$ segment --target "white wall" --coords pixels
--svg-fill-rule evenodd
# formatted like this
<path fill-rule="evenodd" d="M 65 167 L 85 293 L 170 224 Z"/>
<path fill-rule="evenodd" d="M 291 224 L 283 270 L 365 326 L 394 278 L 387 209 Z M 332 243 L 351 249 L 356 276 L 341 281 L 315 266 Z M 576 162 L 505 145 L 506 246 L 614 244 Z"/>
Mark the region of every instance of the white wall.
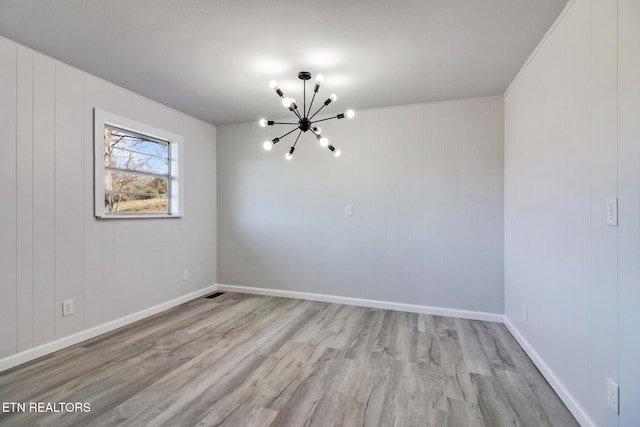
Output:
<path fill-rule="evenodd" d="M 505 244 L 506 318 L 567 404 L 582 423 L 609 426 L 618 425 L 618 416 L 606 404 L 606 382 L 609 377 L 622 385 L 620 426 L 640 425 L 638 409 L 639 352 L 637 327 L 640 317 L 632 307 L 638 299 L 640 237 L 638 232 L 640 185 L 638 172 L 640 168 L 638 120 L 638 22 L 638 2 L 631 0 L 614 0 L 575 0 L 510 87 L 505 99 L 506 144 Z M 606 198 L 620 197 L 620 228 L 606 225 Z M 528 322 L 523 319 L 523 303 L 528 307 Z"/>
<path fill-rule="evenodd" d="M 503 100 L 499 97 L 455 101 L 358 111 L 355 119 L 322 123 L 323 132 L 343 153 L 337 160 L 310 135 L 302 135 L 292 161 L 285 161 L 284 155 L 293 141 L 290 137 L 278 144 L 269 153 L 262 150 L 262 142 L 284 133 L 274 127 L 262 128 L 254 123 L 218 127 L 218 247 L 219 283 L 303 292 L 494 313 L 503 313 Z M 345 205 L 353 205 L 353 217 L 344 217 Z"/>
<path fill-rule="evenodd" d="M 618 247 L 619 309 L 619 370 L 621 393 L 620 400 L 621 404 L 620 427 L 632 427 L 640 425 L 640 311 L 637 306 L 640 301 L 640 58 L 640 0 L 619 0 L 618 56 L 619 60 L 618 77 L 619 140 L 618 147 L 618 193 L 620 200 Z"/>
<path fill-rule="evenodd" d="M 0 207 L 0 359 L 70 335 L 189 293 L 216 282 L 216 131 L 214 126 L 192 118 L 0 37 L 0 126 L 1 132 L 0 178 L 3 201 Z M 181 219 L 123 220 L 96 220 L 93 215 L 93 107 L 99 108 L 181 134 L 184 138 L 185 216 Z M 61 317 L 61 302 L 66 299 L 75 299 L 75 315 Z M 190 281 L 182 282 L 183 268 L 189 268 Z"/>

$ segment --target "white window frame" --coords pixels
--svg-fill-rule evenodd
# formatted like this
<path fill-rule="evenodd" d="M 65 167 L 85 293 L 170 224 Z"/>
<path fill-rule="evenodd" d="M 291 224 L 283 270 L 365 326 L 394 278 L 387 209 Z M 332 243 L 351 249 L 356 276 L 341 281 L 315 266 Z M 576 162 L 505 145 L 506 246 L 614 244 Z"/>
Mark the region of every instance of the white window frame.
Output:
<path fill-rule="evenodd" d="M 183 166 L 183 145 L 184 141 L 182 136 L 165 130 L 95 108 L 94 113 L 94 157 L 95 217 L 105 219 L 146 218 L 180 218 L 184 215 L 183 196 L 183 185 L 184 181 Z M 169 142 L 170 165 L 169 190 L 169 213 L 111 213 L 105 211 L 105 173 L 104 146 L 105 142 L 104 127 L 108 125 Z"/>

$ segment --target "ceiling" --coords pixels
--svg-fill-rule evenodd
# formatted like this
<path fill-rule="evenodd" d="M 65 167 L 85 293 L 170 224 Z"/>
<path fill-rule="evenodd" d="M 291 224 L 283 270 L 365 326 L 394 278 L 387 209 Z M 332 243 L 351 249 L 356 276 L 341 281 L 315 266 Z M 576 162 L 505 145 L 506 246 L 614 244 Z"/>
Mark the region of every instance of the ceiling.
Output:
<path fill-rule="evenodd" d="M 187 0 L 0 0 L 0 34 L 112 82 L 211 123 L 222 124 L 251 121 L 263 117 L 283 117 L 284 110 L 275 94 L 267 85 L 274 78 L 287 95 L 302 100 L 302 85 L 296 73 L 303 70 L 326 75 L 321 92 L 322 100 L 334 91 L 339 98 L 327 111 L 356 109 L 502 94 L 528 56 L 565 5 L 565 0 Z"/>

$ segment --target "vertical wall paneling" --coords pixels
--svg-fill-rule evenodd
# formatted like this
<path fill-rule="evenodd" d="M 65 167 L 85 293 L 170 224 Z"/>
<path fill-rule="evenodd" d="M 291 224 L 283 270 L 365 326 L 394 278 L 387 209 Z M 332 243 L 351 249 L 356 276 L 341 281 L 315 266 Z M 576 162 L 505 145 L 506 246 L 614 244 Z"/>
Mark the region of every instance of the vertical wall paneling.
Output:
<path fill-rule="evenodd" d="M 424 301 L 424 287 L 419 285 L 424 283 L 424 271 L 423 267 L 425 244 L 425 218 L 423 212 L 426 195 L 422 192 L 423 184 L 423 161 L 425 154 L 425 145 L 421 143 L 424 139 L 423 105 L 408 108 L 403 116 L 403 139 L 401 147 L 407 147 L 401 152 L 406 162 L 406 175 L 402 202 L 406 207 L 405 219 L 407 223 L 402 229 L 405 246 L 405 264 L 402 270 L 403 278 L 403 292 L 402 296 L 404 301 Z M 355 161 L 359 153 L 354 153 L 354 168 L 361 163 Z"/>
<path fill-rule="evenodd" d="M 270 132 L 252 124 L 220 126 L 218 139 L 219 249 L 220 283 L 467 310 L 501 313 L 503 309 L 503 277 L 495 272 L 503 270 L 502 247 L 502 223 L 502 192 L 493 190 L 502 184 L 502 156 L 495 153 L 503 149 L 502 133 L 495 128 L 502 123 L 502 98 L 486 98 L 363 110 L 351 121 L 327 122 L 322 131 L 344 153 L 337 160 L 306 135 L 302 136 L 293 160 L 285 161 L 286 140 L 267 153 L 260 146 Z M 353 217 L 344 217 L 344 206 L 353 205 Z"/>
<path fill-rule="evenodd" d="M 567 382 L 575 385 L 575 397 L 582 402 L 590 402 L 591 377 L 584 374 L 591 370 L 591 330 L 583 326 L 590 323 L 592 307 L 590 298 L 585 296 L 591 293 L 592 281 L 590 270 L 591 250 L 591 234 L 590 230 L 592 218 L 590 213 L 591 199 L 592 128 L 591 121 L 591 37 L 589 37 L 591 22 L 590 2 L 575 2 L 570 14 L 566 14 L 567 36 L 566 61 L 567 65 L 566 92 L 567 96 L 566 115 L 567 152 L 572 158 L 565 162 L 566 187 L 571 190 L 566 192 L 566 228 L 567 248 L 566 269 L 575 276 L 574 286 L 567 287 L 568 292 L 563 293 L 562 303 L 567 313 L 567 334 L 565 339 L 567 351 L 571 356 L 571 363 L 567 364 Z M 576 292 L 583 293 L 585 297 L 574 298 Z"/>
<path fill-rule="evenodd" d="M 473 299 L 467 309 L 476 309 L 473 305 L 482 302 L 482 306 L 491 306 L 493 311 L 497 312 L 503 309 L 501 298 L 483 301 L 486 295 L 502 294 L 504 289 L 496 284 L 500 283 L 500 277 L 495 274 L 497 259 L 502 259 L 500 253 L 495 248 L 501 237 L 501 233 L 496 233 L 496 222 L 502 227 L 501 216 L 502 206 L 495 203 L 496 200 L 502 200 L 501 195 L 495 192 L 496 183 L 500 183 L 502 174 L 496 172 L 496 168 L 500 168 L 502 164 L 498 163 L 495 155 L 496 147 L 503 147 L 500 136 L 496 131 L 496 116 L 500 111 L 496 109 L 496 104 L 502 104 L 493 99 L 475 100 L 471 106 L 471 120 L 472 143 L 465 158 L 470 165 L 471 181 L 465 184 L 469 186 L 467 199 L 469 203 L 465 210 L 472 211 L 472 216 L 468 219 L 471 223 L 468 227 L 471 233 L 466 241 L 471 242 L 470 246 L 462 243 L 468 252 L 464 258 L 464 263 L 470 265 L 470 278 L 473 285 Z"/>
<path fill-rule="evenodd" d="M 463 137 L 462 127 L 463 121 L 463 102 L 445 102 L 446 117 L 445 124 L 445 133 L 446 137 L 444 141 L 445 149 L 446 173 L 445 184 L 446 192 L 444 206 L 446 210 L 442 218 L 447 234 L 443 242 L 446 248 L 445 257 L 446 261 L 445 282 L 446 307 L 453 307 L 459 304 L 463 298 L 463 286 L 469 286 L 462 283 L 463 278 L 462 271 L 469 266 L 464 266 L 463 249 L 468 243 L 464 242 L 462 233 L 465 213 L 464 180 L 465 171 Z"/>
<path fill-rule="evenodd" d="M 144 98 L 4 38 L 0 37 L 0 121 L 2 127 L 0 169 L 4 203 L 0 204 L 0 292 L 0 366 L 10 366 L 39 352 L 35 348 L 188 294 L 216 283 L 216 168 L 215 127 Z M 99 220 L 94 217 L 93 108 L 99 108 L 172 131 L 184 137 L 185 169 L 181 176 L 184 180 L 187 209 L 183 218 L 140 220 Z M 74 314 L 62 317 L 62 300 L 74 299 Z M 182 272 L 186 265 L 190 271 L 189 281 L 182 281 Z"/>
<path fill-rule="evenodd" d="M 33 91 L 33 208 L 34 215 L 33 220 L 33 346 L 41 345 L 55 339 L 55 299 L 55 181 L 55 140 L 54 136 L 55 126 L 55 61 L 34 52 Z"/>
<path fill-rule="evenodd" d="M 424 143 L 426 147 L 424 159 L 424 171 L 431 171 L 431 173 L 424 173 L 422 181 L 425 195 L 425 202 L 423 214 L 426 226 L 432 218 L 445 218 L 446 194 L 445 173 L 447 165 L 445 159 L 446 146 L 445 141 L 445 129 L 442 125 L 445 121 L 446 111 L 444 102 L 424 105 Z M 446 288 L 437 285 L 445 282 L 445 245 L 425 244 L 423 265 L 425 281 L 424 286 L 425 304 L 431 306 L 446 306 L 445 299 Z M 425 242 L 443 242 L 447 237 L 445 227 L 425 226 L 425 237 Z M 439 220 L 437 224 L 442 224 L 443 220 Z"/>
<path fill-rule="evenodd" d="M 592 304 L 598 308 L 592 311 L 592 336 L 597 337 L 592 343 L 592 410 L 595 421 L 602 425 L 611 425 L 617 422 L 617 415 L 606 405 L 606 379 L 610 378 L 618 383 L 618 317 L 612 313 L 618 313 L 617 300 L 617 266 L 618 256 L 617 249 L 618 227 L 608 227 L 601 214 L 606 208 L 606 200 L 617 196 L 617 94 L 617 1 L 605 0 L 592 0 L 592 101 L 592 153 L 593 165 L 591 202 L 592 210 Z"/>
<path fill-rule="evenodd" d="M 17 183 L 17 223 L 16 227 L 17 237 L 17 351 L 23 351 L 33 346 L 33 162 L 33 52 L 18 46 L 17 65 L 17 145 L 16 152 L 17 158 L 16 169 Z"/>
<path fill-rule="evenodd" d="M 0 292 L 2 296 L 0 300 L 0 358 L 15 353 L 17 347 L 16 324 L 16 300 L 17 296 L 16 285 L 17 274 L 16 269 L 17 248 L 16 227 L 16 117 L 17 93 L 16 86 L 17 50 L 15 45 L 0 39 L 0 105 L 0 127 L 2 131 L 0 142 L 2 149 L 2 154 L 0 158 L 0 181 L 2 185 L 4 202 L 0 204 Z"/>
<path fill-rule="evenodd" d="M 501 295 L 496 301 L 496 311 L 500 312 L 504 312 L 505 300 L 505 267 L 504 263 L 505 255 L 505 213 L 504 209 L 505 203 L 505 110 L 504 98 L 494 100 L 495 116 L 494 132 L 495 137 L 494 141 L 493 188 L 493 199 L 494 209 L 493 222 L 494 238 L 492 241 L 493 252 L 497 255 L 493 258 L 493 269 L 495 280 L 493 281 L 494 293 Z"/>
<path fill-rule="evenodd" d="M 640 358 L 640 333 L 638 329 L 640 322 L 640 312 L 637 305 L 640 300 L 640 82 L 640 4 L 637 0 L 620 0 L 618 13 L 619 25 L 618 33 L 619 51 L 618 61 L 619 149 L 618 155 L 619 169 L 618 179 L 619 197 L 619 233 L 618 238 L 619 310 L 618 314 L 620 346 L 619 384 L 621 388 L 620 399 L 620 427 L 631 427 L 640 425 L 640 368 L 638 362 Z"/>
<path fill-rule="evenodd" d="M 104 323 L 106 319 L 104 305 L 105 296 L 104 263 L 105 259 L 104 246 L 104 229 L 105 221 L 99 220 L 94 217 L 94 179 L 93 158 L 94 154 L 93 143 L 93 108 L 104 109 L 103 97 L 104 87 L 104 81 L 89 75 L 85 75 L 84 82 L 83 117 L 83 135 L 82 139 L 83 155 L 83 194 L 84 198 L 83 207 L 84 233 L 84 261 L 83 272 L 85 315 L 85 328 L 93 327 Z"/>
<path fill-rule="evenodd" d="M 56 63 L 55 148 L 55 191 L 56 195 L 55 212 L 56 260 L 55 269 L 56 303 L 56 337 L 60 338 L 82 330 L 84 325 L 84 291 L 83 287 L 84 273 L 84 169 L 83 126 L 84 86 L 83 73 L 64 64 Z M 62 302 L 68 299 L 74 299 L 74 315 L 62 317 Z"/>
<path fill-rule="evenodd" d="M 481 199 L 480 195 L 476 196 L 474 187 L 475 177 L 474 159 L 476 155 L 475 150 L 474 125 L 475 121 L 474 116 L 476 105 L 474 99 L 463 103 L 461 136 L 463 169 L 462 176 L 462 197 L 464 204 L 460 226 L 462 241 L 469 243 L 461 245 L 462 259 L 471 264 L 469 268 L 460 269 L 460 279 L 462 283 L 469 283 L 472 287 L 471 292 L 463 292 L 460 298 L 464 308 L 470 310 L 475 310 L 475 302 L 483 295 L 477 292 L 478 284 L 475 279 L 477 268 L 476 264 L 478 256 L 474 256 L 478 248 L 477 235 L 475 224 L 476 199 Z M 478 149 L 490 155 L 493 151 L 478 144 Z M 493 181 L 492 175 L 489 180 Z"/>
<path fill-rule="evenodd" d="M 628 190 L 618 184 L 622 169 L 618 143 L 618 95 L 626 92 L 618 88 L 618 2 L 606 0 L 574 0 L 510 86 L 505 99 L 506 134 L 505 261 L 505 314 L 508 321 L 528 343 L 542 361 L 544 370 L 580 422 L 586 425 L 618 425 L 618 416 L 607 404 L 607 378 L 622 381 L 618 359 L 624 357 L 617 337 L 624 336 L 619 328 L 618 286 L 624 279 L 621 267 L 624 228 L 608 226 L 606 220 L 606 199 L 620 196 L 620 218 L 628 214 L 621 194 Z M 528 321 L 523 318 L 523 303 L 528 307 Z M 637 191 L 631 200 L 639 198 Z M 623 387 L 619 396 L 626 395 Z M 633 236 L 627 245 L 633 245 Z"/>

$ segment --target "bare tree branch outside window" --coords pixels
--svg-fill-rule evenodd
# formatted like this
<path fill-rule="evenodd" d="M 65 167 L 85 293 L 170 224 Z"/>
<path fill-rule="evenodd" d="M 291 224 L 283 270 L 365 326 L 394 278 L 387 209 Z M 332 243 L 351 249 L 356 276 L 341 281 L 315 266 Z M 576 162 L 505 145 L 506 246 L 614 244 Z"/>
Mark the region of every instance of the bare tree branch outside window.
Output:
<path fill-rule="evenodd" d="M 105 211 L 112 213 L 169 213 L 169 208 L 170 151 L 168 142 L 160 140 L 130 131 L 107 125 L 105 129 L 104 139 L 105 183 Z"/>

